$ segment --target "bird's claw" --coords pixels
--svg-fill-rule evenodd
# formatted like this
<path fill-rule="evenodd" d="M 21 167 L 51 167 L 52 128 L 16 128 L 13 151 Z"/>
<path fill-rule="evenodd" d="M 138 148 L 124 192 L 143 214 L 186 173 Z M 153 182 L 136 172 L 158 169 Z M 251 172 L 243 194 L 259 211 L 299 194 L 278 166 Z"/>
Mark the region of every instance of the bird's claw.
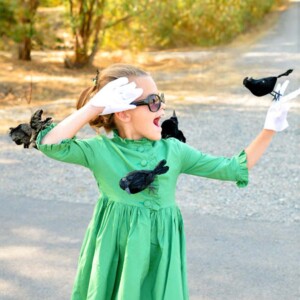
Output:
<path fill-rule="evenodd" d="M 273 99 L 273 101 L 279 101 L 281 97 L 283 97 L 284 94 L 286 90 L 289 83 L 289 80 L 285 80 L 285 82 L 281 85 L 279 82 L 276 86 L 273 92 L 274 92 Z"/>
<path fill-rule="evenodd" d="M 284 94 L 289 83 L 289 80 L 286 80 L 282 85 L 279 83 L 274 91 L 276 93 L 274 96 L 274 100 L 278 102 L 280 99 L 280 103 L 285 103 L 295 98 L 299 95 L 300 95 L 300 88 L 292 92 L 287 95 L 284 96 Z"/>
<path fill-rule="evenodd" d="M 273 97 L 272 101 L 279 101 L 280 97 L 284 95 L 278 92 L 273 91 L 275 92 L 271 93 L 271 94 Z"/>

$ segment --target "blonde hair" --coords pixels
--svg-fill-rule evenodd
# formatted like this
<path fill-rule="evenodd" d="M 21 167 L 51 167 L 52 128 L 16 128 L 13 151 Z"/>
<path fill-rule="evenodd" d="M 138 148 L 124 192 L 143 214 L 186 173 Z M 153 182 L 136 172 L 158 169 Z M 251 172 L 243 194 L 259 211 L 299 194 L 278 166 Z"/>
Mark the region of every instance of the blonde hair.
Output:
<path fill-rule="evenodd" d="M 114 64 L 100 71 L 94 80 L 94 86 L 88 88 L 83 91 L 80 95 L 76 106 L 78 110 L 85 105 L 96 93 L 108 83 L 112 81 L 121 77 L 134 77 L 149 76 L 149 74 L 141 69 L 132 65 L 124 64 Z M 94 119 L 89 122 L 90 126 L 97 131 L 102 127 L 104 128 L 106 132 L 110 132 L 111 130 L 116 129 L 116 125 L 114 120 L 113 113 L 108 115 L 98 116 Z"/>

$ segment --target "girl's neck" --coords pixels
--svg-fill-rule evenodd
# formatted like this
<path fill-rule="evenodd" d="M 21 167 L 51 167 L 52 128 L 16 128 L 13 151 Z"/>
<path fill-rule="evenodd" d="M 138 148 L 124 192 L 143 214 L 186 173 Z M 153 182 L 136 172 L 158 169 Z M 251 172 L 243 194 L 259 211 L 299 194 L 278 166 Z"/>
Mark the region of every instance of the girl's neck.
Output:
<path fill-rule="evenodd" d="M 133 133 L 129 128 L 119 128 L 117 129 L 118 133 L 118 134 L 121 138 L 126 139 L 135 140 L 139 140 L 143 138 L 144 137 Z"/>

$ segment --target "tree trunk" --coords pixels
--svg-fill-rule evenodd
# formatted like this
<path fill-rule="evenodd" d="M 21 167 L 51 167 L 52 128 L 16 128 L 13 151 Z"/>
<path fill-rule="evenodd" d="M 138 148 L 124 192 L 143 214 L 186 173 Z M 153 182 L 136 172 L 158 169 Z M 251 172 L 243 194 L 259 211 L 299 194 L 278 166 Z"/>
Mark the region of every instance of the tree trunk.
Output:
<path fill-rule="evenodd" d="M 18 59 L 21 60 L 30 61 L 31 59 L 31 51 L 32 47 L 31 42 L 31 38 L 29 37 L 25 37 L 21 43 L 19 44 L 18 55 Z"/>
<path fill-rule="evenodd" d="M 84 4 L 84 0 L 78 0 L 78 6 L 77 11 L 73 0 L 69 0 L 70 11 L 70 15 L 73 33 L 75 42 L 74 47 L 74 55 L 71 57 L 66 57 L 64 62 L 66 68 L 81 68 L 88 65 L 91 65 L 98 48 L 99 39 L 98 36 L 101 29 L 103 14 L 104 9 L 106 0 L 94 0 L 90 2 L 90 5 L 87 10 L 83 10 Z M 76 23 L 76 19 L 80 18 L 80 22 Z M 92 41 L 92 49 L 90 45 L 89 45 Z M 91 40 L 94 35 L 94 41 Z"/>
<path fill-rule="evenodd" d="M 21 60 L 31 61 L 32 40 L 32 37 L 34 33 L 34 17 L 36 13 L 37 9 L 39 5 L 39 0 L 19 0 L 20 14 L 20 24 L 23 29 L 22 39 L 19 43 L 18 52 L 18 58 Z"/>
<path fill-rule="evenodd" d="M 76 35 L 76 39 L 74 47 L 74 55 L 71 57 L 65 57 L 64 62 L 66 68 L 81 68 L 90 64 L 89 54 L 88 54 L 86 49 L 87 47 L 82 43 L 82 39 Z"/>
<path fill-rule="evenodd" d="M 144 9 L 140 11 L 133 11 L 127 10 L 124 12 L 125 16 L 118 19 L 111 20 L 107 26 L 104 21 L 104 13 L 107 8 L 106 5 L 109 1 L 105 0 L 92 0 L 88 1 L 84 0 L 69 0 L 70 15 L 71 25 L 75 43 L 74 44 L 74 56 L 65 58 L 65 66 L 68 68 L 80 68 L 92 64 L 102 38 L 107 28 L 115 26 L 120 23 L 127 21 L 144 11 Z M 90 5 L 84 5 L 88 3 Z M 101 37 L 99 38 L 100 33 Z"/>

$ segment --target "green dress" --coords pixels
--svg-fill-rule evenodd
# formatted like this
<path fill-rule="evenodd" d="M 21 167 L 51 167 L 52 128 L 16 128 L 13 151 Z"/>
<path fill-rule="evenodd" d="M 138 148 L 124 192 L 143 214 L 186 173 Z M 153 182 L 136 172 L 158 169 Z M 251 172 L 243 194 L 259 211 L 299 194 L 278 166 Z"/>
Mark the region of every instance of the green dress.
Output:
<path fill-rule="evenodd" d="M 61 161 L 81 165 L 91 170 L 97 182 L 101 195 L 96 205 L 93 216 L 86 233 L 80 253 L 77 273 L 72 294 L 72 300 L 108 300 L 112 299 L 125 300 L 189 300 L 187 279 L 185 237 L 181 212 L 175 202 L 176 181 L 181 173 L 189 174 L 222 180 L 235 181 L 240 188 L 248 184 L 248 171 L 246 165 L 246 155 L 244 151 L 232 158 L 216 157 L 204 154 L 173 138 L 156 141 L 145 139 L 137 140 L 121 139 L 115 131 L 113 138 L 102 136 L 81 140 L 75 138 L 63 140 L 60 144 L 43 145 L 39 143 L 53 126 L 52 125 L 39 133 L 37 144 L 40 150 L 49 157 Z M 119 187 L 119 180 L 131 171 L 142 169 L 153 169 L 161 159 L 166 159 L 170 170 L 166 173 L 158 176 L 150 187 L 136 194 L 129 194 Z"/>

